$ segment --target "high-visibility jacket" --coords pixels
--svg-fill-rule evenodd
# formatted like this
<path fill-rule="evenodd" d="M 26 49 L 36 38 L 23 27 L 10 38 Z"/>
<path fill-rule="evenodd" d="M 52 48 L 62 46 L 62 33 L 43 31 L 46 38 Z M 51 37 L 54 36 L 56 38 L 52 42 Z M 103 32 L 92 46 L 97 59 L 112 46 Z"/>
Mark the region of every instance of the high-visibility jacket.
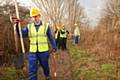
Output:
<path fill-rule="evenodd" d="M 60 35 L 61 38 L 67 38 L 67 34 L 66 30 L 61 30 Z M 63 34 L 61 33 L 64 32 Z"/>
<path fill-rule="evenodd" d="M 48 45 L 47 36 L 48 24 L 44 24 L 40 25 L 40 26 L 37 32 L 34 24 L 33 22 L 32 24 L 28 24 L 28 34 L 30 42 L 30 52 L 38 52 L 36 51 L 41 52 L 49 51 L 48 50 Z"/>
<path fill-rule="evenodd" d="M 58 37 L 58 29 L 55 34 L 55 39 L 59 38 Z"/>

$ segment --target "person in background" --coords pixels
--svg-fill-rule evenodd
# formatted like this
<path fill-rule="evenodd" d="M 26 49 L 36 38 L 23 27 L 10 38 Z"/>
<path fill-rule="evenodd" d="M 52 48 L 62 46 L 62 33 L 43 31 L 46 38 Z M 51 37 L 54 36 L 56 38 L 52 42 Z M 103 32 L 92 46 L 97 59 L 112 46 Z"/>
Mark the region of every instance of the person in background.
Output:
<path fill-rule="evenodd" d="M 74 35 L 74 40 L 75 44 L 78 44 L 80 36 L 80 32 L 79 28 L 77 24 L 75 24 Z"/>
<path fill-rule="evenodd" d="M 58 49 L 60 49 L 60 28 L 58 26 L 55 31 L 55 41 Z"/>
<path fill-rule="evenodd" d="M 62 27 L 60 31 L 60 36 L 61 42 L 62 50 L 66 50 L 68 48 L 66 46 L 67 42 L 67 38 L 68 32 L 65 28 L 65 26 L 66 25 L 62 24 Z"/>

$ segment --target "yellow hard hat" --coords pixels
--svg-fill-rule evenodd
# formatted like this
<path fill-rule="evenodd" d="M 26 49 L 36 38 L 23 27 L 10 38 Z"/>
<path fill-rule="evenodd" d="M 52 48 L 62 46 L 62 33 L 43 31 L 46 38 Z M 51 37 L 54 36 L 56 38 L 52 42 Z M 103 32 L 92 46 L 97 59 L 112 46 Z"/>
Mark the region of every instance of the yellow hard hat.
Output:
<path fill-rule="evenodd" d="M 32 9 L 31 7 L 30 14 L 31 17 L 41 15 L 40 10 L 37 8 L 33 7 Z"/>
<path fill-rule="evenodd" d="M 73 24 L 76 26 L 77 26 L 77 23 Z"/>
<path fill-rule="evenodd" d="M 66 26 L 64 25 L 66 24 L 62 23 L 62 27 Z"/>

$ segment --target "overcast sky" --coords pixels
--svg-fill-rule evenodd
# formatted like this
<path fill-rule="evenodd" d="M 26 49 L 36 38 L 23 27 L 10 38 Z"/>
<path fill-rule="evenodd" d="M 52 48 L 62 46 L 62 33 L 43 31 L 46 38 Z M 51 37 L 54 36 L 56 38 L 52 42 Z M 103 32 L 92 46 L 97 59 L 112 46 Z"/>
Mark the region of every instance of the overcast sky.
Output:
<path fill-rule="evenodd" d="M 85 11 L 87 15 L 90 19 L 90 21 L 92 25 L 96 25 L 100 17 L 102 5 L 102 1 L 104 0 L 79 0 L 81 1 L 81 5 L 85 8 Z"/>
<path fill-rule="evenodd" d="M 92 25 L 96 25 L 98 21 L 98 19 L 100 16 L 102 5 L 102 1 L 104 0 L 80 0 L 81 5 L 85 8 L 85 11 L 90 20 L 91 24 Z M 20 2 L 25 4 L 25 6 L 29 6 L 28 5 L 30 6 L 32 4 L 31 0 L 19 0 Z"/>

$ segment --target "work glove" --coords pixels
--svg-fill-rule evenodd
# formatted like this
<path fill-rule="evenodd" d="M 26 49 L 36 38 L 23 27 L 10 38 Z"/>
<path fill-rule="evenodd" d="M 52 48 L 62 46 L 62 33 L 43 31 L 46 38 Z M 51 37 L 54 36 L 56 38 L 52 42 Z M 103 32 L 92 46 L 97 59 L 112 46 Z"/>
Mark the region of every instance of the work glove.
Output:
<path fill-rule="evenodd" d="M 18 24 L 20 21 L 21 20 L 16 17 L 12 17 L 12 20 L 14 24 Z"/>
<path fill-rule="evenodd" d="M 57 49 L 55 48 L 53 48 L 52 51 L 52 53 L 56 53 Z"/>
<path fill-rule="evenodd" d="M 55 48 L 52 49 L 48 51 L 50 52 L 48 53 L 52 54 L 56 53 L 57 49 Z"/>

